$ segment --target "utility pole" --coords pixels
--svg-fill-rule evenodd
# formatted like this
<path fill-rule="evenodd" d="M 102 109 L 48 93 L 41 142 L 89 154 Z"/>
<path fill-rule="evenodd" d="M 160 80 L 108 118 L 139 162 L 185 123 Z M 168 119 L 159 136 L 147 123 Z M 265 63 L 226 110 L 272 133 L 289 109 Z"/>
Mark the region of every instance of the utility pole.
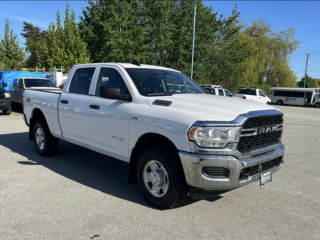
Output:
<path fill-rule="evenodd" d="M 306 64 L 305 70 L 305 74 L 304 87 L 305 89 L 306 79 L 307 81 L 306 77 L 307 71 L 307 67 L 308 63 L 309 55 L 312 55 L 308 53 L 305 55 L 307 55 Z"/>
<path fill-rule="evenodd" d="M 194 55 L 194 51 L 195 35 L 195 31 L 196 15 L 196 0 L 194 0 L 194 15 L 193 30 L 193 35 L 192 50 L 192 55 L 191 70 L 191 80 L 193 76 L 193 65 Z"/>

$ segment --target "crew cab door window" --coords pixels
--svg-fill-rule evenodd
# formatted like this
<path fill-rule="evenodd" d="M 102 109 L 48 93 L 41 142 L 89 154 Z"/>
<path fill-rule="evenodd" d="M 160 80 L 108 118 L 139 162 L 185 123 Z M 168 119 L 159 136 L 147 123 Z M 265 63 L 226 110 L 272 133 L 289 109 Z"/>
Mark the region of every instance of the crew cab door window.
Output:
<path fill-rule="evenodd" d="M 223 90 L 222 89 L 218 89 L 219 94 L 220 96 L 224 96 Z"/>
<path fill-rule="evenodd" d="M 112 68 L 101 68 L 97 82 L 96 90 L 95 95 L 98 96 L 99 96 L 100 88 L 100 86 L 117 87 L 120 89 L 120 95 L 129 95 L 129 92 L 126 86 L 124 81 L 118 71 Z"/>
<path fill-rule="evenodd" d="M 81 68 L 77 70 L 76 70 L 71 81 L 69 89 L 69 93 L 81 94 L 88 95 L 89 90 L 91 82 L 95 69 L 96 68 Z"/>

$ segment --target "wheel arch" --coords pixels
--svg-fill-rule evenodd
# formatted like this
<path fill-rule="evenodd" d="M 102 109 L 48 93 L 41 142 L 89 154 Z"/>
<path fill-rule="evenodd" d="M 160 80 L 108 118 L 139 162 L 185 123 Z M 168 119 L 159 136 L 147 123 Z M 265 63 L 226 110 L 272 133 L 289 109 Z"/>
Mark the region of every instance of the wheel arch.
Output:
<path fill-rule="evenodd" d="M 140 136 L 140 137 L 137 141 L 134 148 L 133 148 L 131 153 L 130 160 L 128 168 L 128 184 L 136 183 L 137 182 L 136 175 L 136 170 L 138 159 L 141 153 L 147 149 L 154 146 L 163 145 L 167 146 L 171 148 L 177 152 L 178 150 L 172 141 L 166 137 L 160 134 L 152 133 L 145 133 L 144 135 Z"/>
<path fill-rule="evenodd" d="M 35 108 L 32 113 L 32 115 L 30 119 L 29 134 L 29 140 L 32 141 L 33 139 L 33 131 L 35 124 L 38 120 L 45 120 L 47 123 L 45 116 L 42 111 L 38 108 Z"/>

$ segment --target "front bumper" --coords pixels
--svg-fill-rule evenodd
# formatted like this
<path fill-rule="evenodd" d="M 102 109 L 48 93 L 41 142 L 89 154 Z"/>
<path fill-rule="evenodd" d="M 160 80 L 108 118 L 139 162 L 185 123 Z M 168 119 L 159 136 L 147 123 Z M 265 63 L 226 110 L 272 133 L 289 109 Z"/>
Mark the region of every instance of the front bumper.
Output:
<path fill-rule="evenodd" d="M 244 179 L 240 175 L 243 169 L 259 165 L 278 158 L 283 157 L 285 148 L 283 144 L 280 144 L 278 148 L 263 154 L 258 154 L 249 158 L 243 158 L 243 159 L 232 156 L 224 155 L 207 155 L 184 152 L 179 152 L 180 157 L 185 175 L 186 181 L 189 186 L 193 188 L 204 189 L 207 191 L 226 191 L 241 187 L 250 183 L 257 181 L 262 173 L 270 171 L 273 173 L 277 171 L 282 167 L 282 163 L 277 166 L 264 170 L 262 170 Z M 222 178 L 208 177 L 203 172 L 203 167 L 215 167 L 229 169 L 230 171 L 228 177 Z"/>
<path fill-rule="evenodd" d="M 1 97 L 0 102 L 0 110 L 8 110 L 11 106 L 11 98 L 6 98 L 2 99 Z"/>

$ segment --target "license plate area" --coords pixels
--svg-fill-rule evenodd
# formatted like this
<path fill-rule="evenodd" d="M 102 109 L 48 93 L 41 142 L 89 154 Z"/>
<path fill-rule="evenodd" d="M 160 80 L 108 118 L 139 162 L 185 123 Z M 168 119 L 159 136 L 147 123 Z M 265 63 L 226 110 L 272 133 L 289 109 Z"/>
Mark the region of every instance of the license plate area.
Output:
<path fill-rule="evenodd" d="M 273 172 L 270 171 L 266 172 L 260 175 L 260 187 L 261 187 L 272 181 L 272 173 Z"/>

